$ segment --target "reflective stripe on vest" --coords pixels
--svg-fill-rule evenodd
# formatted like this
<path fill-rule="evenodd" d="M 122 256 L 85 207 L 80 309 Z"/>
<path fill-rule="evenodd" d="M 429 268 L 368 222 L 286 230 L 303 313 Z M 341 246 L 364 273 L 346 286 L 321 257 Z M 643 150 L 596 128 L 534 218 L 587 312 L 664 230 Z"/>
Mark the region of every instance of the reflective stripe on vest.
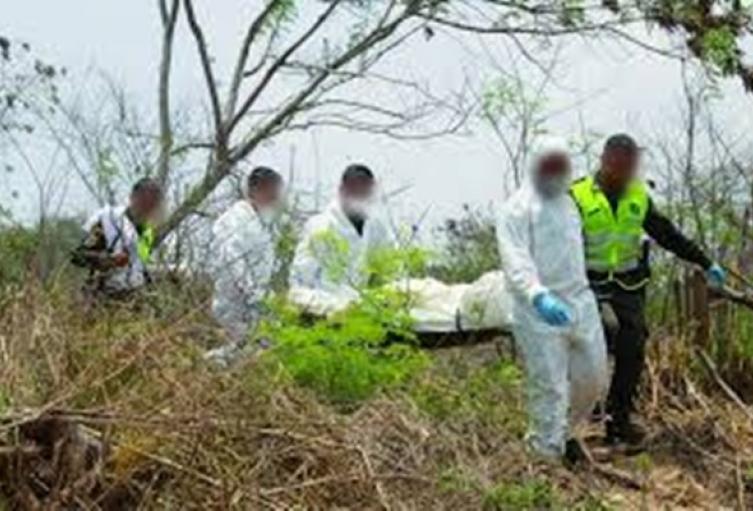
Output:
<path fill-rule="evenodd" d="M 648 212 L 649 196 L 645 185 L 638 180 L 631 183 L 619 201 L 616 214 L 605 195 L 596 183 L 592 176 L 573 183 L 571 192 L 581 212 L 586 249 L 586 261 L 588 270 L 604 273 L 620 273 L 636 269 L 641 265 L 642 249 L 643 224 Z"/>
<path fill-rule="evenodd" d="M 155 229 L 151 226 L 146 226 L 139 237 L 137 245 L 137 251 L 140 259 L 143 264 L 146 264 L 150 262 L 155 240 Z"/>

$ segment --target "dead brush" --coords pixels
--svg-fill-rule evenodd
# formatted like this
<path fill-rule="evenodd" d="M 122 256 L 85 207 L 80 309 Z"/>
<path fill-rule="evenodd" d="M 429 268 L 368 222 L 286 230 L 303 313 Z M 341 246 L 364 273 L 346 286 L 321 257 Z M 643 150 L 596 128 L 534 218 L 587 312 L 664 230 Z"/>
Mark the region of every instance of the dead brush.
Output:
<path fill-rule="evenodd" d="M 491 509 L 531 509 L 531 494 L 547 509 L 748 509 L 752 500 L 753 423 L 746 405 L 733 399 L 710 372 L 684 372 L 667 360 L 685 360 L 693 355 L 661 350 L 682 350 L 681 344 L 665 345 L 653 355 L 642 406 L 653 435 L 645 458 L 616 458 L 607 467 L 628 478 L 613 478 L 606 472 L 588 468 L 576 473 L 538 463 L 526 455 L 520 429 L 521 386 L 486 377 L 485 367 L 499 358 L 493 346 L 461 369 L 463 348 L 453 350 L 454 356 L 435 354 L 434 368 L 402 388 L 383 393 L 344 413 L 291 382 L 282 367 L 251 360 L 229 372 L 215 372 L 202 363 L 195 332 L 213 331 L 200 311 L 173 312 L 168 319 L 118 309 L 82 317 L 76 301 L 64 293 L 46 292 L 30 286 L 5 301 L 0 316 L 0 502 L 10 509 Z"/>

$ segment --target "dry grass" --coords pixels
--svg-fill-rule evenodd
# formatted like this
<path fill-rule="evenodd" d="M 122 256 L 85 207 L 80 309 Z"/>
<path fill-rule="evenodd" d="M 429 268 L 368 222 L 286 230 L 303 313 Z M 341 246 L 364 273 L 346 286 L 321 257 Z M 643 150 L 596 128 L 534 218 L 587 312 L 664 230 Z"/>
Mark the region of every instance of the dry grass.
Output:
<path fill-rule="evenodd" d="M 474 370 L 455 352 L 443 355 L 430 374 L 417 376 L 415 386 L 380 396 L 347 413 L 319 401 L 308 391 L 295 386 L 274 366 L 251 361 L 229 373 L 217 373 L 200 362 L 200 343 L 217 335 L 207 318 L 190 306 L 161 316 L 122 310 L 86 313 L 68 296 L 31 287 L 6 300 L 0 311 L 0 488 L 0 507 L 27 509 L 511 509 L 558 507 L 565 509 L 749 509 L 753 504 L 753 424 L 748 411 L 730 399 L 714 378 L 693 378 L 676 369 L 691 359 L 681 343 L 665 344 L 655 353 L 646 388 L 645 414 L 653 429 L 649 451 L 642 456 L 609 460 L 605 470 L 585 469 L 576 473 L 538 463 L 525 454 L 520 437 L 520 388 L 480 389 L 462 413 L 429 414 L 416 396 L 439 379 L 460 389 Z M 529 488 L 532 482 L 544 482 L 556 497 L 543 504 L 519 498 L 517 490 Z M 496 355 L 490 350 L 473 361 L 475 367 Z"/>

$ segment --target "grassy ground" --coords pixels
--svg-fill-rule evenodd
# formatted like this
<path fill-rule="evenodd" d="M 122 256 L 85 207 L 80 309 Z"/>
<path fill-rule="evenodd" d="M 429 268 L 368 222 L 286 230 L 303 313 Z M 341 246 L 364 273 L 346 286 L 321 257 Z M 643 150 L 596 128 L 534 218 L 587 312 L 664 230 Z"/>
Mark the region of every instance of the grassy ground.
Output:
<path fill-rule="evenodd" d="M 601 450 L 598 427 L 585 432 L 601 464 L 574 473 L 532 460 L 524 450 L 523 378 L 514 362 L 491 345 L 472 349 L 451 349 L 432 353 L 407 376 L 374 387 L 354 401 L 330 400 L 320 387 L 302 385 L 273 354 L 247 361 L 229 372 L 218 372 L 201 362 L 202 349 L 219 335 L 200 307 L 186 306 L 178 299 L 158 313 L 120 309 L 89 311 L 65 291 L 45 292 L 30 286 L 7 297 L 0 308 L 0 488 L 0 509 L 417 509 L 421 510 L 656 509 L 749 509 L 753 504 L 753 415 L 734 401 L 719 379 L 680 341 L 655 343 L 644 393 L 643 412 L 652 434 L 646 453 L 628 458 Z M 328 367 L 334 379 L 351 371 Z"/>

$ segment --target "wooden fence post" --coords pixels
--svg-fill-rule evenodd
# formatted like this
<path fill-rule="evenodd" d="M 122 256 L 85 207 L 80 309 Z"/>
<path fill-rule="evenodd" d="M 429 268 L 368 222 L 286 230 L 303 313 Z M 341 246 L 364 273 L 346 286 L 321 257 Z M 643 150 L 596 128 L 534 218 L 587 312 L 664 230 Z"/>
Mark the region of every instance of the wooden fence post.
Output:
<path fill-rule="evenodd" d="M 688 281 L 689 287 L 689 317 L 692 323 L 693 333 L 692 339 L 695 346 L 703 349 L 707 348 L 710 341 L 711 331 L 711 319 L 708 288 L 705 276 L 701 271 L 693 271 L 689 277 Z"/>

